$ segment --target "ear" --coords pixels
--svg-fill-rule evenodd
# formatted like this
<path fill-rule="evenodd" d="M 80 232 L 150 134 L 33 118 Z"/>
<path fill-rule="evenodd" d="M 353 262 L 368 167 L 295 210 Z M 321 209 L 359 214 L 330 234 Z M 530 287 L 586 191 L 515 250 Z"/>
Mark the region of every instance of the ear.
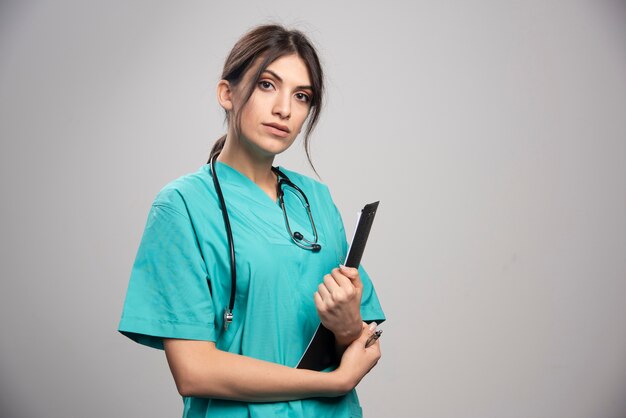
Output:
<path fill-rule="evenodd" d="M 231 86 L 229 81 L 223 79 L 218 82 L 217 89 L 217 98 L 220 105 L 224 110 L 229 111 L 233 110 L 232 91 Z"/>

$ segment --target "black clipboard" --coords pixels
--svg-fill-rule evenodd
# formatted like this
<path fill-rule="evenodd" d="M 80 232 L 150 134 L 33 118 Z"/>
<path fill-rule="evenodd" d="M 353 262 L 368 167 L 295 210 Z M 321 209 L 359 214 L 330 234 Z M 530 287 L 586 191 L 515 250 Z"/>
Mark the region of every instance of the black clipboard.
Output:
<path fill-rule="evenodd" d="M 304 353 L 296 367 L 302 369 L 306 369 L 320 371 L 332 366 L 337 366 L 338 360 L 335 345 L 335 339 L 334 334 L 320 323 L 315 333 L 311 339 Z M 379 203 L 378 201 L 366 205 L 359 213 L 357 219 L 357 226 L 344 263 L 345 266 L 358 268 L 366 245 Z"/>

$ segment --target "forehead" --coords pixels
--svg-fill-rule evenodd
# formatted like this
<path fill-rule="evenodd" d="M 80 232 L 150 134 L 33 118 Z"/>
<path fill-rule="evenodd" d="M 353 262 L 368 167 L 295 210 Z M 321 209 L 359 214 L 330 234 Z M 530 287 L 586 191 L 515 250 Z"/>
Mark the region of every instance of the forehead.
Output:
<path fill-rule="evenodd" d="M 310 86 L 311 84 L 310 76 L 308 67 L 303 59 L 298 54 L 290 54 L 278 58 L 269 64 L 265 69 L 268 70 L 280 77 L 285 84 L 292 84 L 298 86 Z"/>

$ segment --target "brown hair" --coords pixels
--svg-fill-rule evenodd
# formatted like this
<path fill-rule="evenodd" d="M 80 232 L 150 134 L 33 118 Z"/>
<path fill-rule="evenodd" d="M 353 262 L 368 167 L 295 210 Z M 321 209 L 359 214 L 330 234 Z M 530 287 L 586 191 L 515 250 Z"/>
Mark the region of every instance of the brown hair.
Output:
<path fill-rule="evenodd" d="M 221 78 L 228 81 L 232 86 L 236 86 L 258 58 L 262 56 L 262 61 L 244 92 L 243 99 L 244 106 L 253 93 L 259 78 L 266 68 L 277 59 L 290 54 L 297 54 L 304 62 L 307 67 L 311 79 L 312 95 L 310 103 L 311 108 L 305 132 L 304 146 L 308 161 L 315 172 L 310 155 L 309 140 L 310 135 L 318 121 L 322 105 L 324 88 L 323 83 L 323 73 L 317 53 L 310 41 L 302 32 L 295 30 L 288 30 L 281 25 L 272 24 L 259 26 L 246 33 L 234 46 L 225 62 Z M 226 138 L 226 134 L 215 142 L 210 153 L 209 161 L 220 153 L 223 148 Z M 240 114 L 231 115 L 227 112 L 228 123 L 234 123 L 237 130 L 240 124 Z"/>

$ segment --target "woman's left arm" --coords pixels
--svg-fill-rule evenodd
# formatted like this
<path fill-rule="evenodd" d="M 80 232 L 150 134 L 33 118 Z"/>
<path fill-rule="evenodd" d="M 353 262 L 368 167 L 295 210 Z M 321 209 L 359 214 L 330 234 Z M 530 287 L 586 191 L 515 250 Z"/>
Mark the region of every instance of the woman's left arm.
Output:
<path fill-rule="evenodd" d="M 341 351 L 361 335 L 362 321 L 360 310 L 363 288 L 358 269 L 343 266 L 333 269 L 330 274 L 325 275 L 314 296 L 314 300 L 320 320 L 325 327 L 334 333 L 338 348 Z"/>

